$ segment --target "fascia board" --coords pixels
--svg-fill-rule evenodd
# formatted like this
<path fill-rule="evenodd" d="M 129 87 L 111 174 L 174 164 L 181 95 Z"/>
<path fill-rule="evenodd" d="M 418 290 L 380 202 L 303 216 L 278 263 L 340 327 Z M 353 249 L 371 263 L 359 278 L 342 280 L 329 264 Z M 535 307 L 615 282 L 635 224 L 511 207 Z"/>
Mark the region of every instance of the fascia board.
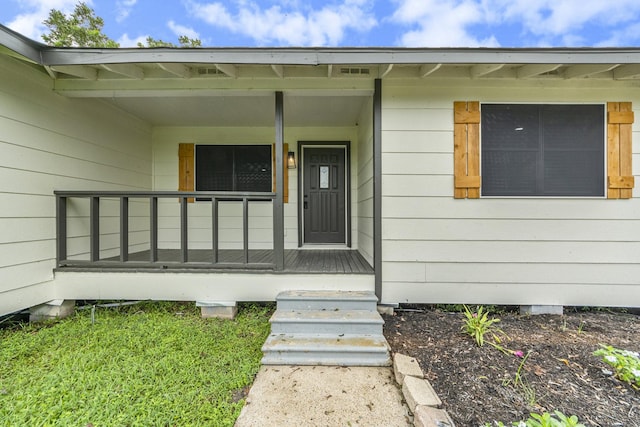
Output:
<path fill-rule="evenodd" d="M 583 49 L 579 50 L 551 49 L 418 49 L 402 48 L 374 50 L 362 48 L 327 49 L 317 48 L 300 49 L 292 48 L 242 48 L 154 49 L 77 49 L 46 48 L 42 53 L 43 65 L 85 65 L 131 63 L 203 63 L 269 65 L 320 65 L 343 64 L 363 65 L 398 64 L 563 64 L 640 64 L 640 49 Z"/>
<path fill-rule="evenodd" d="M 0 24 L 0 44 L 32 61 L 44 66 L 67 65 L 89 65 L 135 63 L 204 63 L 262 65 L 321 65 L 344 64 L 363 65 L 400 64 L 530 64 L 640 64 L 640 48 L 121 48 L 115 49 L 75 48 L 53 48 L 29 39 Z"/>
<path fill-rule="evenodd" d="M 0 24 L 0 45 L 13 52 L 23 58 L 35 63 L 40 64 L 42 63 L 41 53 L 45 45 L 32 40 Z"/>

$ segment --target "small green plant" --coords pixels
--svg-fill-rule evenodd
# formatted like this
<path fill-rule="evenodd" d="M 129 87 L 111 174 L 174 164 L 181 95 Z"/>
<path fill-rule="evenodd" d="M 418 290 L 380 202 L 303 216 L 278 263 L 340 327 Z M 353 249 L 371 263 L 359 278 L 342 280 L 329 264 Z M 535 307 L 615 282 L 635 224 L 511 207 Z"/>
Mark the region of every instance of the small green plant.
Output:
<path fill-rule="evenodd" d="M 579 423 L 578 419 L 575 415 L 569 416 L 564 415 L 563 413 L 559 411 L 554 411 L 555 415 L 559 418 L 561 424 L 559 424 L 560 426 L 565 427 L 585 427 L 583 424 Z"/>
<path fill-rule="evenodd" d="M 478 306 L 476 312 L 471 312 L 468 307 L 464 304 L 464 315 L 465 317 L 464 324 L 461 328 L 464 332 L 474 338 L 478 346 L 483 346 L 484 342 L 484 336 L 488 333 L 494 330 L 493 324 L 501 320 L 497 318 L 489 319 L 488 314 L 490 313 L 481 306 Z"/>
<path fill-rule="evenodd" d="M 593 353 L 596 356 L 601 356 L 604 362 L 612 366 L 615 370 L 616 377 L 622 381 L 626 382 L 637 390 L 640 390 L 640 357 L 639 353 L 615 348 L 611 346 L 601 344 L 601 348 Z"/>
<path fill-rule="evenodd" d="M 561 411 L 554 411 L 554 414 L 546 412 L 541 414 L 531 413 L 529 418 L 526 421 L 512 422 L 511 425 L 517 427 L 585 427 L 584 424 L 580 423 L 578 419 L 575 415 L 569 416 L 564 415 Z M 489 423 L 485 423 L 483 427 L 507 427 L 502 421 L 495 421 L 493 424 Z"/>
<path fill-rule="evenodd" d="M 502 330 L 497 330 L 503 337 L 502 339 L 497 333 L 492 333 L 493 341 L 488 341 L 490 345 L 491 345 L 498 350 L 507 355 L 511 355 L 515 356 L 519 358 L 523 358 L 525 353 L 521 350 L 512 350 L 506 347 L 502 344 L 503 338 L 510 340 L 510 339 Z"/>
<path fill-rule="evenodd" d="M 534 405 L 536 402 L 536 394 L 535 390 L 529 383 L 526 379 L 523 369 L 526 362 L 531 353 L 532 352 L 528 352 L 523 357 L 514 376 L 513 380 L 509 378 L 504 379 L 502 383 L 503 386 L 507 386 L 512 384 L 515 389 L 520 388 L 525 399 L 530 405 Z"/>

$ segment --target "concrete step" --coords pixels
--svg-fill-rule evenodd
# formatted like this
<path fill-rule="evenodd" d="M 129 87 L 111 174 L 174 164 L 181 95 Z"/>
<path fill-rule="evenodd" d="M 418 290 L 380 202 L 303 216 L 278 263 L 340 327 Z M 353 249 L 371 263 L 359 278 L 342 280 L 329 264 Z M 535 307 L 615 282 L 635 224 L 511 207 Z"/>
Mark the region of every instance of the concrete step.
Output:
<path fill-rule="evenodd" d="M 389 366 L 391 362 L 388 343 L 382 335 L 351 335 L 317 334 L 313 335 L 303 334 L 270 334 L 262 348 L 263 354 L 262 364 L 269 365 L 326 365 L 349 366 Z"/>
<path fill-rule="evenodd" d="M 279 309 L 271 316 L 271 333 L 276 334 L 342 334 L 351 335 L 356 334 L 369 335 L 382 334 L 384 321 L 376 311 L 362 310 L 287 310 Z"/>
<path fill-rule="evenodd" d="M 377 298 L 373 292 L 343 291 L 285 291 L 278 294 L 276 299 L 278 303 L 278 309 L 289 310 L 367 310 L 375 311 L 377 304 Z"/>

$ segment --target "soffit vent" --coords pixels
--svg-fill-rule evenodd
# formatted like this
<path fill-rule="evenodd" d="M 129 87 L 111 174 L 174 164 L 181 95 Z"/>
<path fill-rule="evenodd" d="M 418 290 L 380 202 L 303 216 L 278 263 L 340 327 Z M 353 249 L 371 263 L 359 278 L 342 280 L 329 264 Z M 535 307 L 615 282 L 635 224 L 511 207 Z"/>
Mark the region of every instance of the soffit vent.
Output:
<path fill-rule="evenodd" d="M 346 67 L 342 67 L 344 68 L 340 68 L 340 73 L 346 75 L 369 75 L 371 71 L 367 68 L 360 68 Z"/>
<path fill-rule="evenodd" d="M 198 75 L 204 76 L 209 75 L 222 75 L 224 76 L 225 74 L 217 68 L 213 67 L 214 68 L 198 68 Z"/>

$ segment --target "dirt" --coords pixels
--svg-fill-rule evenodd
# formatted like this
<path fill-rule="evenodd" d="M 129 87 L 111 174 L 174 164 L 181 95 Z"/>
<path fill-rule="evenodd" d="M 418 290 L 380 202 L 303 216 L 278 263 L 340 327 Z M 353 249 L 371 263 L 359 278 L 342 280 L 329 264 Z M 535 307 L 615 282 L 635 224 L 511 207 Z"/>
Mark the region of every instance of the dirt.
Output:
<path fill-rule="evenodd" d="M 392 316 L 385 316 L 385 335 L 394 353 L 399 352 L 417 359 L 422 369 L 457 427 L 473 427 L 499 420 L 510 426 L 511 422 L 527 419 L 530 413 L 559 410 L 566 415 L 575 415 L 585 426 L 618 427 L 640 427 L 640 392 L 612 375 L 610 367 L 593 354 L 601 343 L 636 352 L 640 351 L 640 316 L 621 311 L 603 310 L 588 311 L 573 309 L 562 316 L 552 315 L 521 316 L 515 309 L 502 308 L 489 317 L 501 319 L 495 326 L 503 332 L 498 334 L 502 348 L 522 351 L 526 358 L 504 353 L 487 343 L 480 348 L 471 337 L 461 332 L 464 318 L 462 312 L 450 312 L 429 306 L 413 307 L 402 307 Z M 498 343 L 487 334 L 487 341 Z"/>

